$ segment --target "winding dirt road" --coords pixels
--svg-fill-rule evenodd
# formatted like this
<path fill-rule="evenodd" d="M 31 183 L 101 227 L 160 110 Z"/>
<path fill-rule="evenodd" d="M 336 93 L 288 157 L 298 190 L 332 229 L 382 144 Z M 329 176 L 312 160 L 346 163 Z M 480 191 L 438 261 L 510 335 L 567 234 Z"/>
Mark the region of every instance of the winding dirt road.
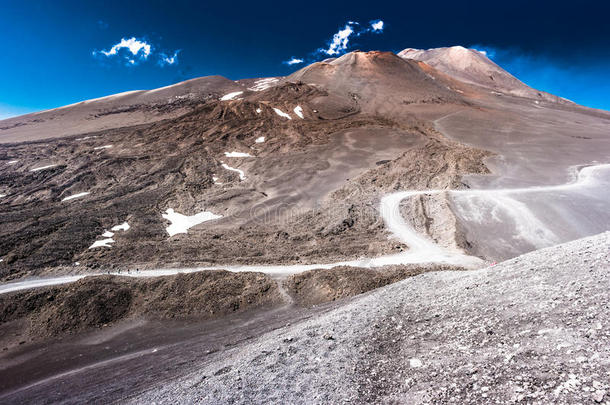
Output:
<path fill-rule="evenodd" d="M 350 261 L 322 264 L 251 266 L 253 265 L 148 270 L 121 275 L 135 277 L 155 277 L 202 271 L 223 269 L 235 272 L 255 271 L 275 275 L 287 275 L 314 269 L 329 269 L 336 266 L 373 267 L 418 263 L 442 263 L 474 268 L 484 266 L 484 262 L 479 258 L 467 255 L 460 251 L 446 249 L 436 244 L 432 240 L 416 231 L 400 214 L 400 205 L 405 199 L 416 196 L 447 193 L 457 199 L 470 199 L 471 203 L 479 199 L 494 204 L 497 208 L 506 212 L 516 221 L 525 237 L 539 237 L 548 231 L 528 209 L 526 205 L 513 199 L 512 195 L 561 191 L 576 192 L 586 192 L 590 189 L 608 186 L 608 177 L 604 177 L 604 173 L 610 173 L 610 164 L 600 164 L 581 168 L 573 168 L 575 172 L 574 180 L 565 184 L 557 185 L 506 189 L 420 190 L 405 191 L 389 194 L 381 199 L 380 214 L 392 236 L 410 247 L 409 251 L 372 258 L 363 258 Z M 100 274 L 91 274 L 32 279 L 0 285 L 0 294 L 40 287 L 70 283 L 87 276 L 95 276 Z"/>

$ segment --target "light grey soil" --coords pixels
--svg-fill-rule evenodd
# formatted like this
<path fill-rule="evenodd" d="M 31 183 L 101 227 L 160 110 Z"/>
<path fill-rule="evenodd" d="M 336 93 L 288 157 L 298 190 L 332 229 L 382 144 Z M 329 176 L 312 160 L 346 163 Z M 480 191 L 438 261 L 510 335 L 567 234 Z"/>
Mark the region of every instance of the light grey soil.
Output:
<path fill-rule="evenodd" d="M 159 386 L 132 400 L 136 403 L 364 403 L 610 403 L 610 294 L 610 233 L 606 233 L 530 253 L 489 268 L 476 271 L 427 273 L 374 291 L 319 317 L 280 329 L 217 357 L 194 373 L 176 381 L 160 381 Z"/>

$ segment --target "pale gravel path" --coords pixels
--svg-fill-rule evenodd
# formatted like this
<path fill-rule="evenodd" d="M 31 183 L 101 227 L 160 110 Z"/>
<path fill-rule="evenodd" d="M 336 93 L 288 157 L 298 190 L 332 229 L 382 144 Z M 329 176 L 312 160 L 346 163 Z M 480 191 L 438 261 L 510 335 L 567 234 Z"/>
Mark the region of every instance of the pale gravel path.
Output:
<path fill-rule="evenodd" d="M 533 252 L 487 269 L 465 272 L 440 272 L 423 274 L 358 297 L 346 305 L 314 319 L 267 334 L 246 345 L 219 354 L 209 362 L 202 362 L 199 371 L 179 380 L 159 382 L 158 387 L 131 400 L 136 403 L 351 403 L 509 403 L 519 401 L 529 403 L 610 403 L 610 231 L 596 236 Z"/>
<path fill-rule="evenodd" d="M 552 191 L 582 191 L 588 188 L 605 186 L 607 183 L 601 174 L 610 171 L 610 164 L 599 164 L 582 168 L 574 171 L 574 180 L 565 184 L 549 186 L 538 186 L 522 188 L 479 190 L 474 189 L 456 190 L 414 190 L 391 193 L 381 199 L 379 212 L 392 236 L 410 247 L 407 251 L 396 254 L 333 263 L 284 265 L 232 265 L 213 267 L 158 269 L 122 274 L 131 277 L 154 277 L 196 272 L 207 270 L 226 270 L 236 272 L 255 271 L 273 275 L 288 275 L 314 269 L 328 269 L 338 266 L 349 266 L 366 268 L 418 263 L 442 263 L 456 265 L 471 269 L 483 266 L 483 261 L 477 257 L 466 255 L 461 250 L 457 251 L 442 248 L 436 244 L 426 235 L 419 234 L 400 214 L 400 203 L 406 199 L 414 196 L 447 193 L 453 195 L 486 197 L 498 207 L 502 207 L 510 212 L 519 226 L 522 238 L 537 240 L 546 229 L 528 209 L 525 205 L 520 204 L 506 196 L 511 194 L 536 193 Z M 78 280 L 83 277 L 76 276 L 70 277 L 62 276 L 51 278 L 32 278 L 19 281 L 0 284 L 0 294 L 45 286 L 64 284 Z M 554 242 L 550 239 L 541 244 L 544 246 Z M 475 204 L 470 210 L 476 212 L 478 208 Z M 209 220 L 215 214 L 207 213 Z M 86 276 L 99 276 L 99 273 Z M 169 227 L 168 232 L 173 235 Z"/>

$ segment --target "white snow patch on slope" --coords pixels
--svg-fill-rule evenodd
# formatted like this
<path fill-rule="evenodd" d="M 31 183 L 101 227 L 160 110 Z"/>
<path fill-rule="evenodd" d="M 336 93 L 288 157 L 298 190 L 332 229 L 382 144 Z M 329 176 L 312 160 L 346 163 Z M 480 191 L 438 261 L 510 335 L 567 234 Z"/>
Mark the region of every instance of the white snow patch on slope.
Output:
<path fill-rule="evenodd" d="M 222 167 L 227 170 L 234 171 L 238 173 L 239 173 L 240 180 L 245 180 L 245 172 L 239 169 L 233 168 L 224 163 L 222 163 Z"/>
<path fill-rule="evenodd" d="M 259 114 L 263 111 L 262 110 L 261 108 L 257 108 L 256 111 L 257 114 Z"/>
<path fill-rule="evenodd" d="M 6 197 L 6 194 L 0 194 L 0 198 Z"/>
<path fill-rule="evenodd" d="M 224 152 L 225 156 L 228 157 L 253 157 L 253 156 L 247 153 L 234 151 L 232 152 Z"/>
<path fill-rule="evenodd" d="M 295 110 L 293 110 L 296 115 L 302 119 L 304 119 L 303 110 L 301 106 L 298 106 L 293 109 Z"/>
<path fill-rule="evenodd" d="M 166 229 L 170 237 L 179 233 L 187 233 L 187 230 L 192 227 L 204 222 L 220 218 L 223 216 L 214 214 L 212 212 L 206 211 L 201 212 L 192 216 L 187 216 L 176 212 L 171 208 L 166 210 L 166 214 L 162 214 L 163 218 L 168 220 L 172 223 Z"/>
<path fill-rule="evenodd" d="M 80 193 L 63 198 L 62 201 L 66 201 L 82 197 L 90 194 L 90 192 L 84 192 Z"/>
<path fill-rule="evenodd" d="M 239 91 L 235 92 L 229 93 L 223 96 L 220 100 L 223 101 L 233 100 L 236 97 L 244 93 L 242 92 L 244 91 Z"/>
<path fill-rule="evenodd" d="M 17 160 L 12 160 L 6 163 L 9 165 L 12 165 L 17 163 L 19 161 Z"/>
<path fill-rule="evenodd" d="M 91 249 L 98 247 L 113 247 L 109 244 L 116 242 L 111 238 L 106 238 L 108 239 L 104 239 L 96 241 L 88 248 Z"/>
<path fill-rule="evenodd" d="M 273 84 L 279 81 L 279 79 L 275 78 L 264 78 L 266 79 L 261 79 L 254 82 L 254 86 L 248 89 L 248 90 L 255 91 L 262 91 L 269 88 L 273 86 Z"/>
<path fill-rule="evenodd" d="M 111 145 L 103 145 L 105 146 L 95 147 L 94 146 L 94 150 L 108 149 L 114 147 Z"/>
<path fill-rule="evenodd" d="M 218 182 L 218 180 L 219 178 L 215 176 L 212 177 L 214 184 L 222 185 L 224 183 Z"/>
<path fill-rule="evenodd" d="M 265 137 L 263 136 L 259 137 L 254 141 L 257 143 L 261 143 L 265 142 Z"/>
<path fill-rule="evenodd" d="M 276 112 L 276 114 L 282 117 L 284 117 L 290 120 L 293 119 L 286 113 L 285 113 L 279 109 L 275 108 L 272 109 Z"/>
<path fill-rule="evenodd" d="M 90 249 L 98 247 L 113 247 L 109 244 L 116 242 L 111 238 L 114 236 L 114 232 L 119 231 L 126 231 L 130 228 L 129 223 L 125 222 L 121 224 L 112 227 L 110 231 L 105 231 L 101 236 L 103 239 L 94 242 L 89 248 Z"/>
<path fill-rule="evenodd" d="M 50 165 L 44 166 L 35 168 L 30 170 L 30 171 L 34 172 L 37 171 L 44 170 L 58 166 L 56 164 L 52 164 Z"/>
<path fill-rule="evenodd" d="M 117 231 L 121 230 L 126 231 L 130 229 L 130 225 L 126 222 L 123 223 L 115 226 L 111 228 L 111 231 Z"/>

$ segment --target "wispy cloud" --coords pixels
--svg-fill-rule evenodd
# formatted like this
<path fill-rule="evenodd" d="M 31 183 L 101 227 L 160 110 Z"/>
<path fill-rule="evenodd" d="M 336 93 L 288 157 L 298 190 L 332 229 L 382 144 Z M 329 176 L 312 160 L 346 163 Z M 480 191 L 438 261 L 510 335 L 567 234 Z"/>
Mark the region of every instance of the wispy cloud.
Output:
<path fill-rule="evenodd" d="M 350 40 L 355 37 L 359 37 L 365 34 L 372 33 L 379 34 L 383 32 L 384 28 L 384 21 L 377 19 L 369 22 L 366 26 L 362 26 L 358 21 L 349 21 L 333 35 L 324 48 L 319 48 L 306 58 L 291 57 L 291 59 L 282 63 L 289 65 L 304 63 L 307 59 L 307 63 L 319 60 L 321 56 L 339 56 L 347 52 L 350 48 Z"/>
<path fill-rule="evenodd" d="M 162 52 L 159 55 L 159 62 L 158 62 L 160 66 L 173 65 L 177 64 L 178 62 L 178 54 L 181 50 L 176 50 L 173 54 L 172 56 L 168 56 L 168 55 Z"/>
<path fill-rule="evenodd" d="M 344 52 L 347 48 L 349 42 L 349 38 L 354 32 L 354 28 L 358 23 L 350 21 L 345 26 L 345 27 L 334 34 L 332 39 L 329 44 L 328 48 L 326 49 L 321 48 L 320 51 L 321 52 L 331 56 L 338 55 Z"/>
<path fill-rule="evenodd" d="M 374 20 L 370 22 L 370 24 L 372 32 L 380 33 L 383 32 L 384 26 L 384 22 L 381 20 Z"/>
<path fill-rule="evenodd" d="M 304 62 L 304 60 L 299 58 L 293 57 L 287 61 L 282 62 L 287 65 L 289 65 L 300 64 Z"/>
<path fill-rule="evenodd" d="M 134 56 L 138 56 L 141 58 L 146 59 L 150 55 L 152 47 L 146 41 L 135 39 L 137 38 L 133 37 L 128 39 L 122 38 L 120 42 L 114 45 L 107 51 L 102 50 L 101 53 L 107 56 L 111 56 L 118 55 L 122 49 L 127 49 Z"/>
<path fill-rule="evenodd" d="M 125 62 L 126 66 L 134 66 L 139 64 L 148 60 L 151 55 L 155 54 L 155 47 L 144 39 L 132 37 L 130 38 L 123 38 L 107 50 L 94 50 L 92 53 L 93 56 L 107 59 L 117 59 Z M 181 50 L 177 50 L 172 55 L 164 52 L 157 52 L 159 66 L 174 65 L 178 63 L 178 54 Z"/>

